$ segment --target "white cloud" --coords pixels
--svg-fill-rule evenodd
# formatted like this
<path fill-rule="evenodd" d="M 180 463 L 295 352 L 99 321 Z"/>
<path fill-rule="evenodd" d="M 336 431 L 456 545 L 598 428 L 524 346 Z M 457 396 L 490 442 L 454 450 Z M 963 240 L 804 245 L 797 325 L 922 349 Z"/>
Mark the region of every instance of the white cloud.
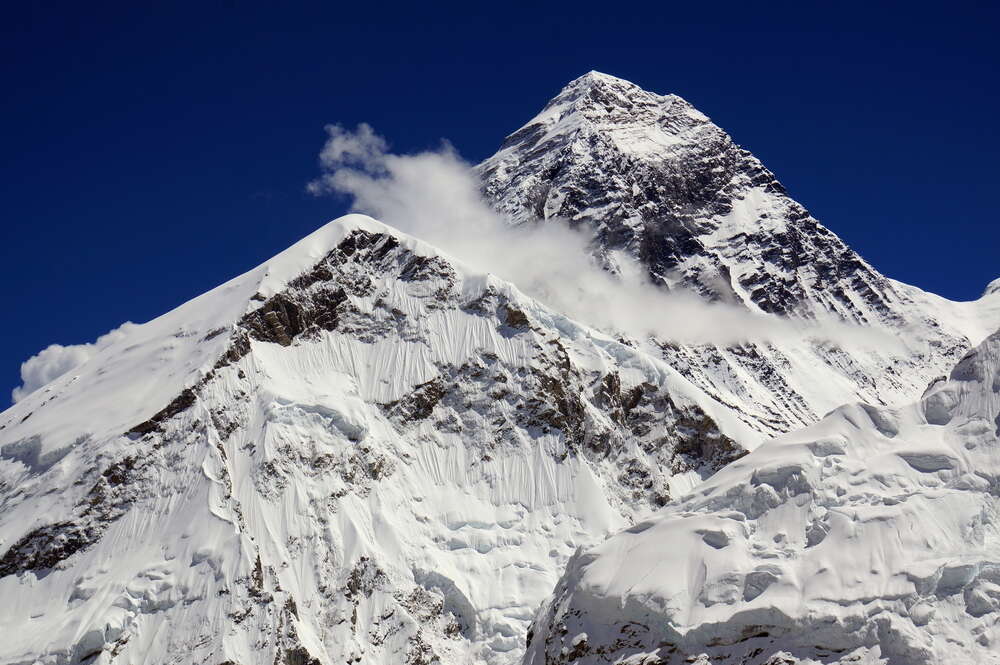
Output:
<path fill-rule="evenodd" d="M 351 133 L 338 126 L 328 126 L 329 139 L 321 154 L 322 176 L 308 185 L 312 193 L 340 192 L 352 196 L 354 208 L 435 245 L 477 269 L 489 271 L 516 284 L 523 291 L 563 313 L 598 328 L 643 337 L 650 335 L 673 342 L 726 344 L 794 338 L 811 338 L 864 345 L 897 344 L 896 340 L 879 331 L 848 325 L 832 319 L 808 322 L 754 313 L 739 305 L 710 303 L 690 293 L 667 292 L 650 284 L 635 261 L 621 260 L 622 274 L 616 277 L 594 264 L 589 248 L 590 238 L 562 223 L 513 226 L 482 199 L 476 173 L 446 144 L 441 150 L 401 156 L 387 152 L 387 143 L 364 124 Z"/>
<path fill-rule="evenodd" d="M 371 171 L 378 170 L 387 151 L 388 146 L 384 138 L 374 133 L 370 125 L 362 122 L 353 133 L 338 125 L 327 125 L 325 129 L 329 136 L 320 155 L 320 162 L 324 169 L 332 171 L 337 170 L 346 165 L 356 165 Z M 310 183 L 310 191 L 321 193 L 322 183 Z"/>
<path fill-rule="evenodd" d="M 23 362 L 20 369 L 21 385 L 14 388 L 12 392 L 12 399 L 15 403 L 59 377 L 82 365 L 99 352 L 124 337 L 135 324 L 127 322 L 121 326 L 101 336 L 93 343 L 70 345 L 53 344 Z"/>

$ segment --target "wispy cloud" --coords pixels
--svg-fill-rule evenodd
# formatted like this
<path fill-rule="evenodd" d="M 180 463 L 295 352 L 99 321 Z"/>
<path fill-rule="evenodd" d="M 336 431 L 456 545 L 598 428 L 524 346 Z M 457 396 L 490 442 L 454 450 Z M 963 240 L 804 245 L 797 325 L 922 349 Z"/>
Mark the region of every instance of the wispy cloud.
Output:
<path fill-rule="evenodd" d="M 897 343 L 880 331 L 848 325 L 836 320 L 802 321 L 755 313 L 739 305 L 710 303 L 690 293 L 665 291 L 650 284 L 637 263 L 624 257 L 618 262 L 622 271 L 617 277 L 600 268 L 592 258 L 590 235 L 560 223 L 513 226 L 483 200 L 477 175 L 447 143 L 439 150 L 407 155 L 389 153 L 387 142 L 364 123 L 352 132 L 334 124 L 326 128 L 329 136 L 319 158 L 324 173 L 307 187 L 314 194 L 336 192 L 351 196 L 354 208 L 434 245 L 478 269 L 488 271 L 516 284 L 523 291 L 563 313 L 595 327 L 642 338 L 651 335 L 674 342 L 723 344 L 809 338 L 878 346 Z"/>

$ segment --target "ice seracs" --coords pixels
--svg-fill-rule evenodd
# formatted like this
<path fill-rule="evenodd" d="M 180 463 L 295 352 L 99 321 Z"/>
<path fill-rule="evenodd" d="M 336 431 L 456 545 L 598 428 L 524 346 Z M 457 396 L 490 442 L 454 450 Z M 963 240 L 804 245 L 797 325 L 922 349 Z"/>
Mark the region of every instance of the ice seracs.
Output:
<path fill-rule="evenodd" d="M 734 664 L 849 663 L 927 664 L 1000 662 L 1000 397 L 1000 336 L 998 332 L 964 357 L 945 380 L 935 382 L 918 402 L 894 410 L 859 404 L 842 407 L 812 427 L 770 441 L 649 519 L 574 557 L 533 627 L 525 664 L 633 662 Z"/>

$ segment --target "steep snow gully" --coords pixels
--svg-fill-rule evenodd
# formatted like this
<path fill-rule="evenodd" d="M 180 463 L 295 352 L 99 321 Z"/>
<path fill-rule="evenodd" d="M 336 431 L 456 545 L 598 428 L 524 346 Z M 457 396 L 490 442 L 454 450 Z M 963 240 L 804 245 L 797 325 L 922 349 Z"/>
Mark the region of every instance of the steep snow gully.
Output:
<path fill-rule="evenodd" d="M 995 663 L 1000 637 L 1000 336 L 1000 290 L 991 285 L 977 302 L 955 303 L 882 276 L 788 196 L 774 175 L 687 102 L 594 72 L 575 80 L 477 169 L 486 199 L 517 224 L 565 223 L 594 232 L 594 258 L 613 274 L 637 265 L 658 288 L 691 291 L 765 317 L 836 317 L 908 340 L 892 349 L 800 339 L 721 346 L 672 344 L 669 331 L 645 341 L 586 326 L 436 248 L 360 214 L 336 219 L 266 263 L 152 321 L 120 330 L 81 365 L 26 396 L 0 415 L 0 664 L 204 663 L 211 665 L 670 663 Z"/>

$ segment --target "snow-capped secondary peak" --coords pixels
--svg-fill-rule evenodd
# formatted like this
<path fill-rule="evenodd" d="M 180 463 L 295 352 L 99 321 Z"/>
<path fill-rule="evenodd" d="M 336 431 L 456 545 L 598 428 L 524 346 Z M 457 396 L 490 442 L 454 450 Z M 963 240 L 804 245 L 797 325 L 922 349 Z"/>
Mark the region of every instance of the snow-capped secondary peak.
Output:
<path fill-rule="evenodd" d="M 0 663 L 99 663 L 233 662 L 248 665 L 340 663 L 510 663 L 519 659 L 530 618 L 574 550 L 640 518 L 738 456 L 753 433 L 732 413 L 655 357 L 546 308 L 507 283 L 461 264 L 435 248 L 366 217 L 354 215 L 330 223 L 262 265 L 146 324 L 135 326 L 88 361 L 0 413 L 0 621 Z"/>
<path fill-rule="evenodd" d="M 984 291 L 983 296 L 988 296 L 993 295 L 1000 292 L 1000 278 L 997 278 L 988 284 Z"/>

